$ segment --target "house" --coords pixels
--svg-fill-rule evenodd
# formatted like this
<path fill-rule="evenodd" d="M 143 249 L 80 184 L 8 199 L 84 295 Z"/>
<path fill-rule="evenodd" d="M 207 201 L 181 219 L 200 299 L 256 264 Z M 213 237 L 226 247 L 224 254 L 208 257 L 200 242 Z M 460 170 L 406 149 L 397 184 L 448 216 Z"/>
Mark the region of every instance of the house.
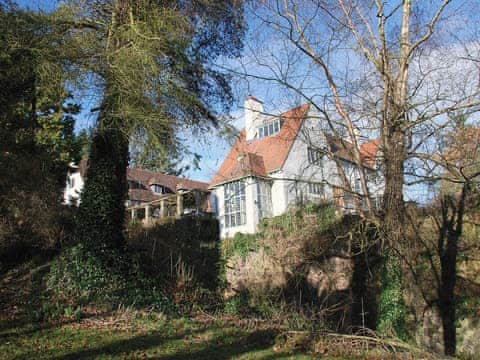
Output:
<path fill-rule="evenodd" d="M 186 192 L 195 190 L 208 191 L 208 184 L 203 182 L 192 180 L 171 175 L 164 174 L 140 168 L 127 168 L 128 192 L 128 199 L 126 203 L 126 207 L 149 203 L 153 201 L 162 199 L 179 192 Z M 70 164 L 67 176 L 66 187 L 64 193 L 64 203 L 78 206 L 81 200 L 81 191 L 83 189 L 88 160 L 83 158 L 78 165 Z"/>
<path fill-rule="evenodd" d="M 220 223 L 221 238 L 230 237 L 237 233 L 255 233 L 259 222 L 262 218 L 283 214 L 290 206 L 310 202 L 317 202 L 330 199 L 335 201 L 338 207 L 345 211 L 354 211 L 353 196 L 362 193 L 358 167 L 352 157 L 351 144 L 344 139 L 337 138 L 330 134 L 325 122 L 308 104 L 302 105 L 276 116 L 265 115 L 262 102 L 250 95 L 245 102 L 245 126 L 209 186 L 215 198 L 217 215 Z M 380 143 L 378 139 L 361 143 L 361 152 L 368 179 L 369 190 L 374 200 L 378 200 L 382 197 L 383 180 L 378 171 L 377 160 L 380 153 Z M 343 169 L 353 192 L 346 192 L 341 184 L 339 166 Z"/>

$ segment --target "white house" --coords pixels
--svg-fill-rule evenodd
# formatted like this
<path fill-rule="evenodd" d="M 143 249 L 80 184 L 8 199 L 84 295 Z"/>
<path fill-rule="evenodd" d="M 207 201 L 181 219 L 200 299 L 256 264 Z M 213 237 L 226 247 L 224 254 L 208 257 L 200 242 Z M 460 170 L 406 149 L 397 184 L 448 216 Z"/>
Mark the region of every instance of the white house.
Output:
<path fill-rule="evenodd" d="M 80 197 L 84 184 L 84 178 L 86 167 L 86 159 L 82 159 L 78 165 L 73 162 L 69 164 L 69 168 L 67 174 L 66 186 L 64 192 L 64 203 L 70 205 L 74 205 L 78 206 L 80 203 Z"/>
<path fill-rule="evenodd" d="M 358 167 L 352 159 L 351 144 L 347 141 L 330 135 L 319 115 L 313 112 L 308 104 L 299 106 L 277 116 L 268 116 L 263 113 L 263 104 L 251 95 L 245 102 L 245 127 L 210 184 L 210 188 L 215 197 L 217 214 L 220 224 L 221 238 L 232 237 L 236 232 L 255 233 L 259 222 L 263 217 L 275 216 L 284 213 L 290 206 L 309 201 L 316 202 L 332 198 L 338 206 L 347 211 L 353 211 L 353 194 L 342 190 L 339 168 L 340 165 L 350 182 L 353 191 L 361 195 L 361 190 Z M 376 159 L 379 153 L 379 140 L 373 140 L 361 144 L 361 151 L 369 182 L 369 190 L 374 201 L 378 201 L 382 195 L 383 182 L 376 165 Z"/>
<path fill-rule="evenodd" d="M 128 199 L 125 206 L 132 206 L 152 202 L 176 193 L 180 191 L 201 190 L 207 194 L 208 184 L 203 182 L 160 173 L 140 168 L 127 168 L 128 192 Z M 88 162 L 88 158 L 83 158 L 78 165 L 71 163 L 67 174 L 66 186 L 64 192 L 64 203 L 78 206 L 81 200 L 81 192 L 83 190 Z"/>

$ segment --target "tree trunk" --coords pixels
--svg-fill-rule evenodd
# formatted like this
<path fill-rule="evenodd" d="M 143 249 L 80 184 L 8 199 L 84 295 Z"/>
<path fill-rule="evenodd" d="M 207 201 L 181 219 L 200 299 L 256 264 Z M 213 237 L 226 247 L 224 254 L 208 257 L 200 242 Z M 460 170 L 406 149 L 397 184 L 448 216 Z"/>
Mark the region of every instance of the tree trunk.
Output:
<path fill-rule="evenodd" d="M 127 200 L 128 192 L 127 172 L 129 135 L 126 130 L 125 120 L 117 109 L 120 95 L 124 89 L 118 89 L 120 85 L 115 82 L 115 69 L 111 69 L 110 65 L 106 63 L 104 76 L 105 84 L 104 96 L 89 158 L 89 166 L 84 191 L 82 195 L 76 230 L 77 240 L 88 245 L 90 249 L 109 248 L 121 248 L 124 244 L 125 201 Z M 125 44 L 125 40 L 117 34 L 118 29 L 128 21 L 128 15 L 130 0 L 117 0 L 111 16 L 112 20 L 108 35 L 106 53 L 115 56 L 115 52 L 121 49 Z"/>
<path fill-rule="evenodd" d="M 445 355 L 450 356 L 455 356 L 456 350 L 456 325 L 455 327 L 456 315 L 455 288 L 457 273 L 456 265 L 458 252 L 458 245 L 463 229 L 463 220 L 465 209 L 466 198 L 469 191 L 469 184 L 467 181 L 463 186 L 458 205 L 451 205 L 454 212 L 449 220 L 448 215 L 448 204 L 442 205 L 447 208 L 442 209 L 443 214 L 442 225 L 445 231 L 440 232 L 439 247 L 441 270 L 441 285 L 439 291 L 439 305 L 442 318 L 444 346 Z M 446 244 L 443 243 L 446 239 Z"/>
<path fill-rule="evenodd" d="M 456 318 L 455 313 L 455 297 L 454 292 L 456 280 L 457 240 L 455 234 L 449 234 L 447 241 L 447 245 L 444 254 L 441 258 L 441 269 L 442 285 L 440 291 L 440 308 L 442 319 L 443 331 L 444 347 L 445 355 L 450 356 L 454 356 L 456 351 L 456 329 L 455 322 Z"/>
<path fill-rule="evenodd" d="M 385 180 L 384 203 L 384 212 L 382 222 L 383 232 L 382 243 L 384 261 L 381 290 L 379 305 L 378 330 L 387 334 L 405 337 L 404 321 L 405 311 L 403 296 L 403 277 L 401 260 L 397 254 L 404 243 L 404 232 L 405 209 L 403 195 L 403 175 L 405 154 L 404 135 L 399 129 L 389 129 L 384 135 L 384 170 Z"/>
<path fill-rule="evenodd" d="M 126 171 L 128 163 L 128 142 L 125 136 L 120 130 L 112 128 L 104 128 L 103 124 L 100 124 L 94 137 L 89 159 L 89 166 L 84 190 L 82 196 L 77 222 L 76 233 L 77 240 L 87 245 L 90 249 L 111 248 L 121 248 L 124 244 L 123 229 L 124 231 L 125 204 L 128 189 Z"/>

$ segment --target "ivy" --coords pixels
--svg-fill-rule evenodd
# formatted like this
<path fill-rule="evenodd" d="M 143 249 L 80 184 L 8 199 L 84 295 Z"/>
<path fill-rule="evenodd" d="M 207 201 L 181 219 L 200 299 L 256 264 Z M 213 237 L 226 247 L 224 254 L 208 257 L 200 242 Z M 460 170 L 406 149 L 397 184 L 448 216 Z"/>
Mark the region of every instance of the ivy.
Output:
<path fill-rule="evenodd" d="M 379 316 L 377 329 L 380 333 L 391 336 L 396 336 L 403 340 L 406 340 L 406 331 L 405 320 L 406 310 L 403 298 L 402 285 L 402 270 L 400 262 L 388 251 L 385 255 L 384 259 L 383 270 L 381 276 L 381 292 L 379 300 Z"/>

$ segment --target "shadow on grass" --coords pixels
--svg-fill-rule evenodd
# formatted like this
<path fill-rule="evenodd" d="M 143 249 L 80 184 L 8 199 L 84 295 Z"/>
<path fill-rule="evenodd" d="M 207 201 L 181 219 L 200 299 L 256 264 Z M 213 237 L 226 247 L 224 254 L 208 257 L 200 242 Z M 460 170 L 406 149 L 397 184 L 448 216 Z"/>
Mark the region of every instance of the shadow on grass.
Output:
<path fill-rule="evenodd" d="M 50 322 L 33 322 L 27 318 L 23 319 L 7 320 L 0 321 L 0 340 L 6 340 L 12 337 L 31 335 L 37 332 L 51 329 L 58 328 L 64 325 L 75 322 L 74 320 L 64 321 L 60 323 Z"/>
<path fill-rule="evenodd" d="M 89 359 L 105 356 L 135 358 L 141 358 L 145 357 L 168 360 L 201 359 L 232 359 L 251 352 L 266 350 L 272 346 L 274 341 L 275 332 L 270 330 L 264 330 L 256 331 L 250 334 L 240 335 L 221 335 L 204 342 L 191 344 L 185 343 L 176 344 L 170 343 L 184 339 L 187 342 L 186 338 L 192 335 L 199 334 L 206 329 L 195 331 L 189 331 L 178 333 L 172 336 L 166 336 L 159 331 L 151 334 L 138 336 L 124 340 L 115 341 L 99 347 L 77 351 L 61 356 L 53 358 L 58 360 Z M 278 356 L 269 354 L 268 359 L 273 359 L 283 356 L 279 353 Z M 166 355 L 165 351 L 174 352 L 170 355 Z M 175 351 L 175 345 L 179 348 Z M 212 330 L 212 328 L 206 330 Z"/>
<path fill-rule="evenodd" d="M 63 360 L 86 359 L 93 359 L 100 356 L 109 356 L 122 355 L 135 358 L 142 357 L 140 353 L 156 347 L 161 346 L 170 341 L 179 340 L 187 336 L 195 334 L 200 331 L 184 331 L 168 336 L 162 331 L 155 331 L 146 335 L 142 335 L 127 339 L 114 341 L 111 342 L 98 347 L 80 350 L 64 355 L 53 357 L 51 359 Z"/>
<path fill-rule="evenodd" d="M 205 344 L 204 349 L 190 351 L 186 349 L 180 351 L 175 354 L 166 356 L 159 357 L 159 359 L 177 360 L 194 359 L 230 359 L 235 358 L 247 353 L 265 350 L 273 346 L 276 332 L 269 330 L 259 330 L 247 335 L 245 335 L 234 341 L 229 343 L 219 343 L 218 338 Z"/>

